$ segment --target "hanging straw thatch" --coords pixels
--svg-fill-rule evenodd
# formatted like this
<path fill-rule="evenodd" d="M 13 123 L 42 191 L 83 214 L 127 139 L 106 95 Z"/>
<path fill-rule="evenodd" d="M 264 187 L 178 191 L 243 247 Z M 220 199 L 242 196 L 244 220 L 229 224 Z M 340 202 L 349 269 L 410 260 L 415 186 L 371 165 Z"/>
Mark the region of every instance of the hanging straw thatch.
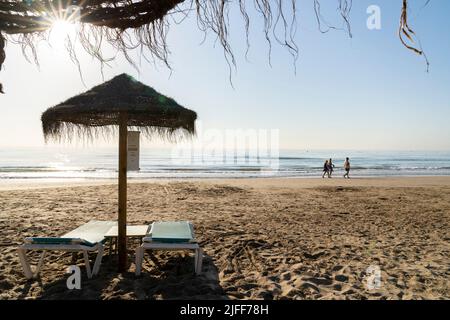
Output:
<path fill-rule="evenodd" d="M 169 67 L 166 35 L 170 24 L 179 23 L 176 19 L 183 18 L 193 11 L 196 16 L 199 29 L 206 33 L 210 31 L 214 33 L 224 50 L 226 61 L 234 66 L 235 62 L 229 41 L 230 20 L 228 16 L 233 4 L 240 11 L 247 38 L 247 47 L 249 47 L 250 6 L 263 18 L 263 31 L 269 44 L 269 51 L 271 46 L 271 39 L 286 47 L 296 60 L 298 53 L 298 49 L 294 39 L 296 28 L 296 0 L 163 0 L 0 0 L 0 70 L 5 59 L 4 44 L 5 40 L 22 45 L 24 55 L 28 57 L 27 51 L 31 51 L 32 56 L 37 64 L 36 44 L 47 37 L 47 32 L 55 20 L 79 21 L 80 25 L 76 39 L 88 53 L 106 64 L 110 59 L 103 57 L 101 50 L 102 45 L 105 41 L 123 53 L 130 63 L 134 64 L 129 55 L 130 51 L 137 48 L 148 50 L 152 57 L 164 61 Z M 408 24 L 408 0 L 402 0 L 399 34 L 402 43 L 409 49 L 419 54 L 423 54 L 422 50 L 414 46 L 414 33 Z M 352 6 L 352 0 L 336 0 L 338 13 L 342 18 L 344 27 L 328 26 L 334 29 L 345 29 L 351 37 L 349 17 Z M 78 64 L 73 40 L 67 39 L 66 46 L 73 61 Z M 320 0 L 314 0 L 315 14 L 321 29 L 321 23 L 325 23 L 320 12 Z"/>
<path fill-rule="evenodd" d="M 152 88 L 137 81 L 129 75 L 122 74 L 84 93 L 71 98 L 64 102 L 48 109 L 41 116 L 44 137 L 58 140 L 74 136 L 89 138 L 99 135 L 107 135 L 114 132 L 119 124 L 119 116 L 121 112 L 125 112 L 128 118 L 127 125 L 138 129 L 149 136 L 155 134 L 161 137 L 172 139 L 185 135 L 192 135 L 195 131 L 195 121 L 197 117 L 196 113 L 179 105 L 176 101 L 159 93 Z"/>

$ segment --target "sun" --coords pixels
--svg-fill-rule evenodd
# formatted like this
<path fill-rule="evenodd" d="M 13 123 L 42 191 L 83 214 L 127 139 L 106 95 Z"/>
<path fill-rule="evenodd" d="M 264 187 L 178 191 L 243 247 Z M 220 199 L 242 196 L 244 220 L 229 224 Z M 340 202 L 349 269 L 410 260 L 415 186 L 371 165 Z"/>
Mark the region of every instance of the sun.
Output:
<path fill-rule="evenodd" d="M 63 37 L 63 38 L 68 35 L 69 35 L 75 31 L 75 24 L 66 20 L 60 19 L 56 20 L 52 22 L 51 31 L 50 29 L 51 35 L 52 35 L 59 38 L 59 37 Z"/>
<path fill-rule="evenodd" d="M 73 22 L 67 20 L 61 19 L 57 19 L 52 22 L 50 32 L 50 41 L 55 44 L 59 44 L 64 42 L 64 40 L 68 38 L 72 38 L 76 32 L 77 28 L 77 24 Z"/>

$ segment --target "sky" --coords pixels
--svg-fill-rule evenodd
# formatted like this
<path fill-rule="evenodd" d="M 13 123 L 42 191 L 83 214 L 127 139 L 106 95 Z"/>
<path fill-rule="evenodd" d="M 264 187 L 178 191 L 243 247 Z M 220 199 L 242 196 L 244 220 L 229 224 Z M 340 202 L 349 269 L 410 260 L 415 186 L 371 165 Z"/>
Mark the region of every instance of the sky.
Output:
<path fill-rule="evenodd" d="M 40 115 L 44 110 L 119 74 L 127 73 L 164 94 L 172 97 L 181 104 L 196 111 L 203 132 L 212 129 L 221 131 L 242 129 L 263 130 L 279 130 L 279 148 L 293 150 L 336 149 L 357 150 L 450 150 L 450 127 L 447 123 L 450 118 L 450 42 L 448 36 L 450 29 L 450 0 L 433 0 L 423 9 L 424 1 L 413 1 L 410 13 L 410 24 L 417 33 L 430 62 L 429 73 L 423 58 L 404 48 L 397 37 L 401 0 L 354 0 L 351 16 L 352 37 L 340 29 L 322 33 L 318 30 L 312 0 L 299 0 L 297 4 L 297 31 L 295 40 L 299 48 L 299 58 L 295 64 L 288 51 L 274 43 L 269 64 L 269 48 L 262 32 L 262 19 L 253 12 L 251 17 L 250 49 L 246 60 L 245 32 L 239 12 L 233 9 L 230 14 L 231 30 L 230 40 L 237 62 L 237 68 L 231 72 L 232 86 L 229 79 L 230 73 L 221 48 L 211 33 L 203 43 L 203 33 L 198 29 L 194 15 L 178 25 L 172 24 L 168 34 L 172 72 L 162 65 L 142 62 L 139 74 L 120 54 L 110 67 L 105 67 L 102 79 L 100 64 L 82 51 L 78 53 L 85 85 L 81 80 L 77 67 L 69 58 L 62 44 L 64 36 L 55 31 L 50 46 L 45 42 L 38 45 L 39 67 L 23 58 L 20 46 L 8 42 L 6 49 L 6 59 L 0 75 L 6 94 L 0 96 L 0 148 L 33 146 L 38 147 L 45 146 L 41 130 Z M 378 5 L 381 10 L 381 30 L 368 30 L 366 23 L 369 16 L 366 11 L 370 5 Z M 337 1 L 322 1 L 323 14 L 329 22 L 338 22 Z M 162 141 L 143 141 L 144 146 L 162 146 Z M 94 142 L 100 146 L 115 145 L 116 140 Z M 113 54 L 112 50 L 105 45 L 104 52 Z M 80 141 L 76 146 L 83 147 Z"/>

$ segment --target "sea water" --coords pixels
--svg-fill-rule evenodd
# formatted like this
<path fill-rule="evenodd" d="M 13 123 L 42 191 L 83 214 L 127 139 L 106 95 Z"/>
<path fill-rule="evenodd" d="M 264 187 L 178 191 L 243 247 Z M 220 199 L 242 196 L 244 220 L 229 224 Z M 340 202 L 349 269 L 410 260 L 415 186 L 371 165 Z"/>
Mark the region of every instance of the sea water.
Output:
<path fill-rule="evenodd" d="M 142 148 L 140 155 L 140 171 L 128 173 L 130 179 L 171 178 L 224 178 L 275 177 L 321 177 L 324 160 L 333 158 L 336 175 L 343 174 L 343 164 L 345 157 L 350 157 L 352 177 L 393 176 L 450 176 L 450 152 L 438 151 L 380 151 L 322 150 L 318 151 L 304 150 L 281 150 L 275 155 L 270 156 L 249 152 L 226 151 L 220 154 L 205 154 L 200 151 L 181 154 L 169 149 Z M 112 179 L 117 177 L 118 153 L 117 148 L 70 148 L 43 147 L 39 148 L 0 148 L 0 179 Z"/>

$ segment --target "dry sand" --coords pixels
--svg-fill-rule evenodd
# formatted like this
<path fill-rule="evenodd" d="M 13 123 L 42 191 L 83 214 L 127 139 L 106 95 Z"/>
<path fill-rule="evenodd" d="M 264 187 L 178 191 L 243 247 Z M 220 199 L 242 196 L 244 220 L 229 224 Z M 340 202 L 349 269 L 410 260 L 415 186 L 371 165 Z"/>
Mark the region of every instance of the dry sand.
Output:
<path fill-rule="evenodd" d="M 39 184 L 10 184 L 0 186 L 0 299 L 42 298 L 47 299 L 183 299 L 187 298 L 222 299 L 433 299 L 450 298 L 450 177 L 431 178 L 317 179 L 256 179 L 135 182 L 129 184 L 128 220 L 130 224 L 148 224 L 155 220 L 190 220 L 194 222 L 198 239 L 205 252 L 203 275 L 193 276 L 193 256 L 176 253 L 160 253 L 146 260 L 142 277 L 134 277 L 134 263 L 130 263 L 129 272 L 121 275 L 116 274 L 116 256 L 105 257 L 98 277 L 88 280 L 85 275 L 82 260 L 77 261 L 83 272 L 82 289 L 70 291 L 66 289 L 66 268 L 72 263 L 70 254 L 52 253 L 48 257 L 40 279 L 28 281 L 23 276 L 16 250 L 26 236 L 58 236 L 92 219 L 113 220 L 117 217 L 117 187 L 111 184 L 87 183 L 70 187 L 51 184 L 39 189 Z M 366 269 L 370 266 L 380 267 L 381 283 L 380 288 L 368 289 Z M 134 258 L 132 249 L 138 244 L 130 243 L 131 262 Z"/>

